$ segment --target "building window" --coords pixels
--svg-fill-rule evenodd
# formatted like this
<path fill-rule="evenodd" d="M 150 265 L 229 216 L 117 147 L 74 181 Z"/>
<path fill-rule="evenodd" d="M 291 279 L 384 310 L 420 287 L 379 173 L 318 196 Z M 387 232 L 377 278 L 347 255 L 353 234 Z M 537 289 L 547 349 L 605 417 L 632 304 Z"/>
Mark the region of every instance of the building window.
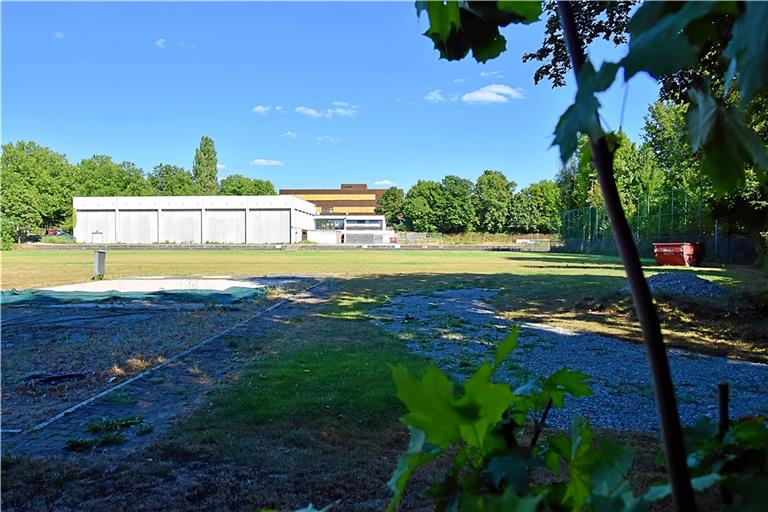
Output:
<path fill-rule="evenodd" d="M 339 230 L 344 229 L 344 223 L 343 219 L 315 219 L 315 226 L 317 230 Z"/>

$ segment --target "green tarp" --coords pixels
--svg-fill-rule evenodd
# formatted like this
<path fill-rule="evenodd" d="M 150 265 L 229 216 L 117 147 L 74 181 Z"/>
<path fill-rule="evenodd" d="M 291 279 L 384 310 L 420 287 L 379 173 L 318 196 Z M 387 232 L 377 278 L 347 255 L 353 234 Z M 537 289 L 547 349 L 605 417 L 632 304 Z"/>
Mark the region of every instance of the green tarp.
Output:
<path fill-rule="evenodd" d="M 256 297 L 263 296 L 266 292 L 266 288 L 231 287 L 225 290 L 171 290 L 151 292 L 119 292 L 115 291 L 101 292 L 70 292 L 35 289 L 27 290 L 17 290 L 13 289 L 0 292 L 0 300 L 3 305 L 51 304 L 66 304 L 87 302 L 122 301 L 131 301 L 136 300 L 156 302 L 176 302 L 214 304 L 229 304 Z"/>

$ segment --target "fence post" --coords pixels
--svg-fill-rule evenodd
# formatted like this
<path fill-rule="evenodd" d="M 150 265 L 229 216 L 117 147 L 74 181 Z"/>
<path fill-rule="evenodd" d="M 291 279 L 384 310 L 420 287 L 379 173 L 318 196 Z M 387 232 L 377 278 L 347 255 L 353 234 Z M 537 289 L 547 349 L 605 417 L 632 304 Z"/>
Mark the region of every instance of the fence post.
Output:
<path fill-rule="evenodd" d="M 671 216 L 670 221 L 670 236 L 674 236 L 674 189 L 671 193 L 671 197 L 670 216 Z"/>
<path fill-rule="evenodd" d="M 719 255 L 718 241 L 719 235 L 719 220 L 715 218 L 715 238 L 714 242 L 715 254 Z"/>

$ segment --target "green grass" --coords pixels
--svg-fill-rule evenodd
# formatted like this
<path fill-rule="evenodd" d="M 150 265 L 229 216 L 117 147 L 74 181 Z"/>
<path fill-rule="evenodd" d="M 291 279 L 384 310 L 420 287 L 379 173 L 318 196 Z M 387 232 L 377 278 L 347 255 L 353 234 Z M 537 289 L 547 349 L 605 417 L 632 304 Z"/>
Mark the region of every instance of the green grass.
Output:
<path fill-rule="evenodd" d="M 388 251 L 366 250 L 316 251 L 160 250 L 141 251 L 107 251 L 107 279 L 131 276 L 164 275 L 272 275 L 280 274 L 327 275 L 342 277 L 360 277 L 377 275 L 448 274 L 577 274 L 622 276 L 623 271 L 618 259 L 609 256 L 477 251 Z M 17 250 L 2 253 L 2 288 L 30 288 L 88 281 L 91 277 L 93 266 L 93 252 L 85 250 L 52 250 L 40 251 Z"/>
<path fill-rule="evenodd" d="M 627 293 L 620 291 L 627 283 L 620 260 L 613 256 L 552 253 L 473 251 L 390 251 L 356 250 L 332 251 L 149 250 L 145 251 L 109 251 L 107 255 L 107 278 L 154 275 L 272 275 L 287 274 L 329 276 L 354 279 L 353 294 L 342 291 L 335 315 L 349 319 L 364 313 L 354 303 L 363 302 L 370 306 L 394 294 L 416 291 L 427 293 L 438 289 L 480 286 L 499 290 L 493 304 L 511 320 L 532 321 L 639 341 L 639 331 Z M 726 301 L 682 300 L 661 296 L 656 297 L 663 317 L 665 335 L 673 344 L 706 352 L 761 360 L 768 359 L 767 280 L 764 272 L 749 267 L 707 268 L 687 269 L 678 267 L 673 270 L 694 272 L 701 277 L 736 290 L 732 299 Z M 20 251 L 2 253 L 2 288 L 25 288 L 87 281 L 92 271 L 92 252 L 77 250 Z M 644 260 L 646 275 L 671 270 Z"/>
<path fill-rule="evenodd" d="M 214 443 L 230 456 L 244 461 L 255 455 L 259 445 L 252 440 L 263 435 L 281 436 L 290 431 L 294 443 L 303 444 L 309 439 L 330 431 L 345 433 L 354 437 L 362 432 L 376 431 L 377 425 L 391 426 L 405 410 L 395 395 L 396 391 L 388 364 L 403 364 L 416 373 L 426 368 L 428 362 L 422 358 L 410 355 L 396 339 L 372 324 L 367 316 L 367 311 L 374 303 L 354 294 L 360 291 L 351 281 L 341 286 L 343 290 L 334 301 L 304 321 L 286 323 L 277 335 L 264 347 L 256 353 L 254 359 L 233 382 L 219 385 L 209 398 L 208 405 L 179 427 L 175 435 L 187 445 Z"/>

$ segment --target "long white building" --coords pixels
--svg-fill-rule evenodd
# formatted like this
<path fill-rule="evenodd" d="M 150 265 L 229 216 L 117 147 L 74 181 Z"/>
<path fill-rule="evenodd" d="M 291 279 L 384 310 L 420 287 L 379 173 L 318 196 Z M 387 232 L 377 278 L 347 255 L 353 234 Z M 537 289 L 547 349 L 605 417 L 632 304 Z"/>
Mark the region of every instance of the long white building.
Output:
<path fill-rule="evenodd" d="M 74 197 L 73 202 L 76 218 L 73 236 L 78 243 L 293 243 L 306 239 L 307 232 L 315 229 L 314 214 L 316 209 L 314 204 L 292 196 L 144 196 L 138 197 Z"/>

